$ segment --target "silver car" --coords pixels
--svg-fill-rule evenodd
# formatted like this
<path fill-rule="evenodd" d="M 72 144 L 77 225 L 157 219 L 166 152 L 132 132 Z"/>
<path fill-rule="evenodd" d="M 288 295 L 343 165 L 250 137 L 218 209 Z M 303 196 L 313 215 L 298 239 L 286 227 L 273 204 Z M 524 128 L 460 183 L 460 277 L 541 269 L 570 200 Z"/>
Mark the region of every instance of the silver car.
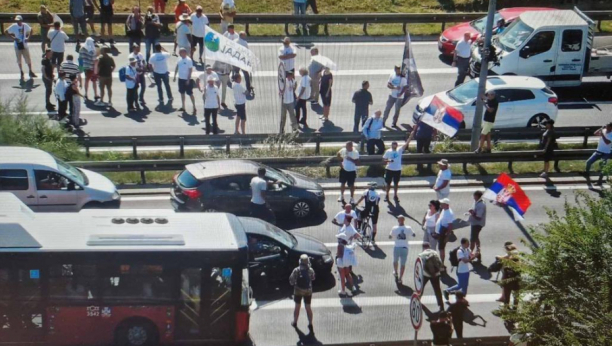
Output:
<path fill-rule="evenodd" d="M 13 147 L 1 146 L 0 151 L 0 191 L 13 193 L 34 211 L 77 211 L 85 207 L 102 207 L 119 208 L 121 197 L 113 183 L 107 178 L 97 173 L 83 169 L 76 168 L 41 150 L 24 147 Z"/>

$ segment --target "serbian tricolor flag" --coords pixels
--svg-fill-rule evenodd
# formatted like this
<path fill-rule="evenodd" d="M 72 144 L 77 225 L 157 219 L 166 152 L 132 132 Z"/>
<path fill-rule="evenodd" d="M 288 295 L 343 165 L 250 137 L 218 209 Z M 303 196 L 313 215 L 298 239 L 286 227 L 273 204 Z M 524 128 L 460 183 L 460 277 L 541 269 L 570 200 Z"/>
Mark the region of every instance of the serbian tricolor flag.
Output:
<path fill-rule="evenodd" d="M 497 178 L 494 184 L 484 192 L 483 198 L 488 199 L 507 206 L 510 207 L 514 214 L 515 220 L 523 220 L 524 215 L 531 204 L 530 200 L 519 185 L 505 173 L 501 173 Z"/>
<path fill-rule="evenodd" d="M 422 121 L 448 136 L 452 137 L 457 133 L 464 118 L 463 114 L 455 108 L 446 104 L 435 95 L 429 106 L 426 108 L 421 120 Z"/>

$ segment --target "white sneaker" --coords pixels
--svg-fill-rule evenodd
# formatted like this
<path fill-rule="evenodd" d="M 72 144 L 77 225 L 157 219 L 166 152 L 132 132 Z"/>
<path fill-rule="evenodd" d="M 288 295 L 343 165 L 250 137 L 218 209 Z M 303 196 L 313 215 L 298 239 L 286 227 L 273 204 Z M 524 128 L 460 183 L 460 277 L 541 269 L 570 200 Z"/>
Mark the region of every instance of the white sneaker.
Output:
<path fill-rule="evenodd" d="M 353 204 L 355 203 L 353 197 L 351 197 L 350 200 L 351 201 L 348 203 Z"/>
<path fill-rule="evenodd" d="M 342 195 L 340 195 L 337 201 L 338 202 L 342 202 L 344 199 Z"/>
<path fill-rule="evenodd" d="M 94 105 L 95 106 L 100 107 L 105 106 L 105 103 L 99 100 L 95 102 Z"/>

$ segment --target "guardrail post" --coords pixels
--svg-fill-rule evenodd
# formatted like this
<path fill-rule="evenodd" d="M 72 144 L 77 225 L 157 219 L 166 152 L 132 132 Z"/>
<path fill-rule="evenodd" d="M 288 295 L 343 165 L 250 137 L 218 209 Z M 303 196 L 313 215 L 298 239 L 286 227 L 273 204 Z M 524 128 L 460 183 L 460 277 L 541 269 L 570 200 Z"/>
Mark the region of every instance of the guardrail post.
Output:
<path fill-rule="evenodd" d="M 326 176 L 327 178 L 331 178 L 331 168 L 329 164 L 326 164 L 325 166 L 326 172 Z"/>
<path fill-rule="evenodd" d="M 402 26 L 403 34 L 406 35 L 407 33 L 407 24 L 405 21 Z"/>
<path fill-rule="evenodd" d="M 363 137 L 361 138 L 360 139 L 360 147 L 359 151 L 362 153 L 365 153 L 365 145 L 366 141 Z"/>
<path fill-rule="evenodd" d="M 513 161 L 509 161 L 508 164 L 508 171 L 511 173 L 509 174 L 514 174 L 513 169 Z"/>
<path fill-rule="evenodd" d="M 183 137 L 179 137 L 180 145 L 180 158 L 184 158 L 184 146 L 185 138 Z"/>
<path fill-rule="evenodd" d="M 89 138 L 85 138 L 84 141 L 85 148 L 86 152 L 86 157 L 90 157 L 90 140 Z"/>
<path fill-rule="evenodd" d="M 249 23 L 246 23 L 245 26 L 245 32 L 247 36 L 250 36 L 249 25 Z"/>
<path fill-rule="evenodd" d="M 599 20 L 598 21 L 597 27 L 599 32 L 602 32 L 602 27 L 601 29 L 602 21 L 601 19 Z M 3 27 L 2 30 L 4 30 Z"/>
<path fill-rule="evenodd" d="M 463 170 L 464 175 L 468 175 L 468 172 L 467 167 L 468 163 L 466 162 L 465 162 L 462 164 Z"/>
<path fill-rule="evenodd" d="M 363 29 L 364 35 L 368 36 L 369 35 L 367 31 L 367 23 L 364 23 L 363 25 Z"/>
<path fill-rule="evenodd" d="M 560 173 L 561 171 L 558 165 L 559 165 L 559 160 L 555 160 L 554 167 L 555 172 Z"/>
<path fill-rule="evenodd" d="M 226 154 L 228 155 L 230 154 L 230 150 L 231 138 L 230 136 L 226 136 Z"/>
<path fill-rule="evenodd" d="M 132 142 L 133 156 L 134 159 L 138 159 L 137 146 L 137 138 L 132 138 Z"/>
<path fill-rule="evenodd" d="M 146 172 L 144 171 L 140 171 L 141 179 L 141 184 L 146 184 Z"/>
<path fill-rule="evenodd" d="M 315 139 L 316 146 L 315 147 L 315 154 L 318 155 L 320 154 L 320 150 L 321 136 L 320 134 L 316 134 Z"/>
<path fill-rule="evenodd" d="M 329 36 L 328 25 L 328 23 L 325 23 L 324 26 L 324 34 L 327 36 Z"/>
<path fill-rule="evenodd" d="M 285 32 L 286 36 L 289 36 L 290 35 L 288 29 L 289 31 L 289 23 L 285 23 Z"/>
<path fill-rule="evenodd" d="M 590 128 L 585 128 L 584 130 L 583 147 L 584 148 L 586 149 L 587 147 L 589 134 L 590 132 Z"/>
<path fill-rule="evenodd" d="M 445 24 L 447 23 L 443 22 L 442 21 L 441 27 L 441 31 L 442 33 L 445 29 Z"/>

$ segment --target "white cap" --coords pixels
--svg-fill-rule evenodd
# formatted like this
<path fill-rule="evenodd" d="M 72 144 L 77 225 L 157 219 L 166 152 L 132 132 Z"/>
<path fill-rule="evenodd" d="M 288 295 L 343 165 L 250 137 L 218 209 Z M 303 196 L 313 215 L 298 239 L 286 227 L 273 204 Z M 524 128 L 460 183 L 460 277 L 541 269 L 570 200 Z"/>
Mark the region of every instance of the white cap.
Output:
<path fill-rule="evenodd" d="M 442 204 L 450 204 L 450 199 L 448 198 L 444 198 L 438 201 Z"/>

